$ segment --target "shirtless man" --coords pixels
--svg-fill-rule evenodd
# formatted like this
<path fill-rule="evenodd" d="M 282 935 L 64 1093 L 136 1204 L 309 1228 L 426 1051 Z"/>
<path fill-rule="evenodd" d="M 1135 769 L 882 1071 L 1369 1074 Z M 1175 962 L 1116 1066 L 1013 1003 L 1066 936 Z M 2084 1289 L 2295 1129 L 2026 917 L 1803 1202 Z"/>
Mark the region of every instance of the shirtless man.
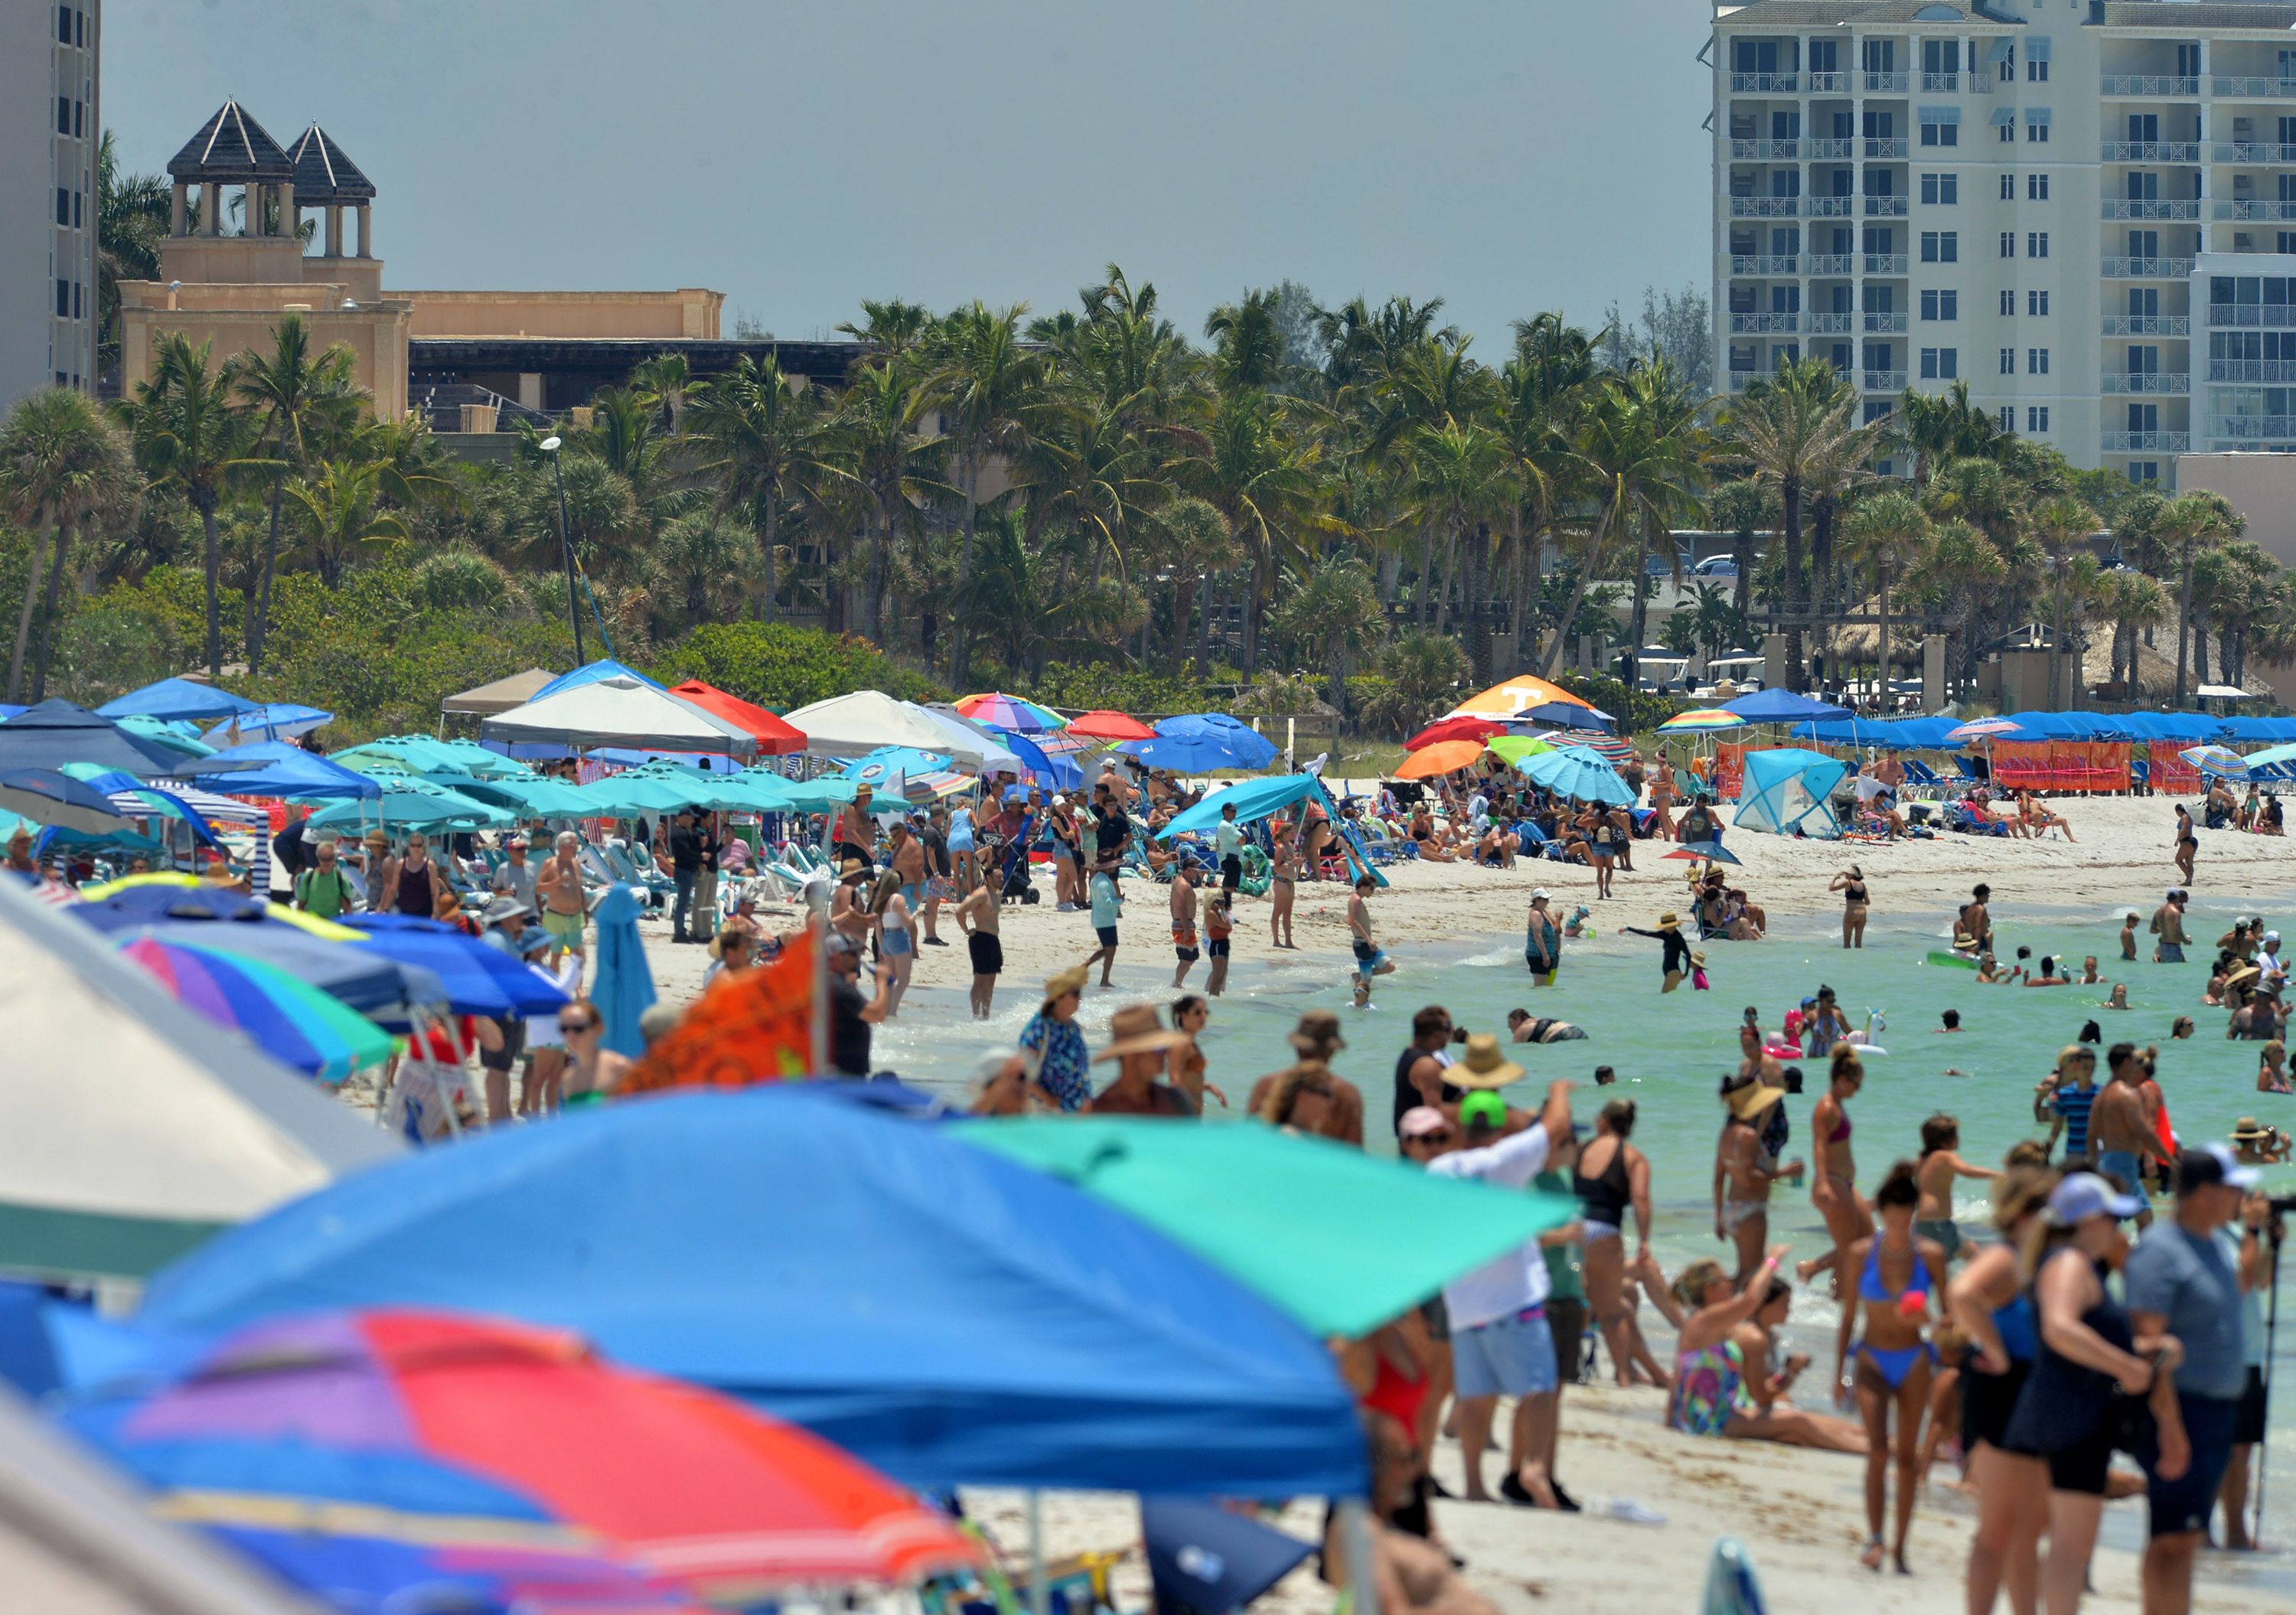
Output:
<path fill-rule="evenodd" d="M 1357 976 L 1352 1000 L 1357 1009 L 1369 1006 L 1373 977 L 1394 972 L 1394 963 L 1379 947 L 1374 936 L 1367 901 L 1370 892 L 1377 889 L 1377 877 L 1367 872 L 1357 878 L 1347 908 L 1347 922 L 1350 931 Z"/>
<path fill-rule="evenodd" d="M 925 859 L 922 843 L 905 821 L 896 820 L 890 832 L 891 850 L 888 860 L 896 879 L 913 911 L 922 907 L 923 898 L 922 885 L 925 876 Z"/>
<path fill-rule="evenodd" d="M 580 840 L 575 832 L 568 830 L 556 837 L 552 856 L 544 861 L 535 877 L 535 894 L 540 908 L 542 926 L 553 941 L 551 962 L 554 969 L 564 954 L 584 955 L 583 939 L 586 909 L 578 853 Z M 573 988 L 578 993 L 580 980 L 578 973 Z"/>
<path fill-rule="evenodd" d="M 1956 951 L 1978 954 L 1990 950 L 1993 945 L 1989 910 L 1990 886 L 1981 883 L 1973 888 L 1972 900 L 1958 911 L 1954 945 Z"/>
<path fill-rule="evenodd" d="M 989 876 L 985 873 L 978 885 L 964 898 L 955 910 L 958 925 L 966 937 L 972 972 L 969 998 L 974 1018 L 987 1020 L 991 1013 L 996 978 L 1004 965 L 999 930 L 1001 906 Z"/>
<path fill-rule="evenodd" d="M 2182 889 L 2170 889 L 2151 919 L 2148 930 L 2160 939 L 2154 955 L 2154 963 L 2180 963 L 2184 962 L 2184 947 L 2187 939 L 2183 925 L 2183 904 L 2185 894 Z"/>
<path fill-rule="evenodd" d="M 1671 815 L 1671 807 L 1677 799 L 1672 767 L 1660 754 L 1650 775 L 1648 786 L 1650 805 L 1656 816 L 1658 835 L 1669 840 L 1675 840 L 1675 827 Z"/>
<path fill-rule="evenodd" d="M 2142 1193 L 2142 1163 L 2148 1157 L 2169 1162 L 2173 1160 L 2160 1143 L 2142 1091 L 2147 1078 L 2145 1064 L 2132 1044 L 2114 1044 L 2106 1055 L 2111 1077 L 2098 1090 L 2090 1115 L 2090 1148 L 2099 1171 L 2119 1179 L 2128 1193 Z M 2151 1225 L 2150 1209 L 2139 1213 L 2136 1221 L 2140 1230 Z"/>
<path fill-rule="evenodd" d="M 1185 859 L 1174 866 L 1170 899 L 1171 929 L 1177 963 L 1172 986 L 1176 989 L 1183 988 L 1189 971 L 1201 955 L 1197 927 L 1199 898 Z"/>
<path fill-rule="evenodd" d="M 1874 779 L 1888 787 L 1892 793 L 1900 793 L 1905 779 L 1905 771 L 1897 749 L 1886 750 L 1881 761 L 1875 764 L 1870 772 Z"/>

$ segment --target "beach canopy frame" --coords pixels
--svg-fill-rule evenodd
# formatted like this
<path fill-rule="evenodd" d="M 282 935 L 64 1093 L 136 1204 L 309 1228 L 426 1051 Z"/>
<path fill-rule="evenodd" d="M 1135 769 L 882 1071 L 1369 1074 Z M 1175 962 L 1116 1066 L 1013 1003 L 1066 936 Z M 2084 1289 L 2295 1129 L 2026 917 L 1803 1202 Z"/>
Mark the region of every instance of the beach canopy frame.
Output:
<path fill-rule="evenodd" d="M 1843 828 L 1831 808 L 1831 795 L 1849 773 L 1845 763 L 1818 752 L 1797 748 L 1780 748 L 1746 752 L 1735 825 L 1768 833 L 1815 835 L 1830 839 L 1840 836 Z"/>

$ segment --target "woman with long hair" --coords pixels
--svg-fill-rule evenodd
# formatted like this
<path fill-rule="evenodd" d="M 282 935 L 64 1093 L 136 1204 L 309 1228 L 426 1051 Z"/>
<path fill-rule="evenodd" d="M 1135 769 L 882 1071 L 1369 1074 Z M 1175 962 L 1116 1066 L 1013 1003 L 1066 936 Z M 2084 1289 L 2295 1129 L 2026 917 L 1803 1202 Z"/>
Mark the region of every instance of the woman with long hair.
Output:
<path fill-rule="evenodd" d="M 884 992 L 886 1021 L 894 1018 L 909 984 L 915 963 L 915 939 L 909 906 L 898 881 L 889 874 L 878 878 L 868 911 L 875 928 L 878 954 L 889 969 Z"/>
<path fill-rule="evenodd" d="M 1778 1178 L 1798 1176 L 1803 1168 L 1799 1160 L 1780 1163 L 1773 1125 L 1782 1119 L 1785 1088 L 1767 1083 L 1760 1074 L 1765 1056 L 1759 1056 L 1759 1033 L 1745 1029 L 1757 1045 L 1752 1072 L 1725 1079 L 1721 1097 L 1726 1113 L 1718 1145 L 1714 1189 L 1716 1240 L 1734 1242 L 1736 1253 L 1735 1281 L 1743 1284 L 1758 1264 L 1767 1239 L 1771 1187 Z"/>
<path fill-rule="evenodd" d="M 1844 1298 L 1837 1339 L 1837 1399 L 1854 1398 L 1866 1427 L 1868 1445 L 1865 1491 L 1869 1538 L 1859 1562 L 1879 1571 L 1884 1556 L 1883 1529 L 1890 1468 L 1894 1455 L 1898 1483 L 1890 1559 L 1899 1574 L 1911 1574 L 1904 1554 L 1919 1478 L 1919 1436 L 1936 1354 L 1924 1334 L 1933 1300 L 1941 1304 L 1946 1288 L 1944 1252 L 1935 1242 L 1916 1236 L 1913 1226 L 1921 1197 L 1915 1164 L 1902 1160 L 1892 1166 L 1874 1197 L 1881 1228 L 1849 1247 L 1835 1269 L 1837 1283 L 1846 1271 L 1857 1273 L 1855 1298 Z M 1851 1334 L 1862 1329 L 1852 1361 Z"/>
<path fill-rule="evenodd" d="M 1833 1051 L 1828 1089 L 1813 1109 L 1811 1200 L 1824 1222 L 1833 1247 L 1828 1255 L 1798 1265 L 1798 1275 L 1805 1283 L 1819 1272 L 1833 1270 L 1835 1298 L 1842 1295 L 1841 1265 L 1847 1248 L 1874 1234 L 1872 1214 L 1857 1193 L 1855 1159 L 1849 1144 L 1853 1127 L 1845 1105 L 1862 1088 L 1864 1068 L 1853 1047 L 1838 1044 Z"/>
<path fill-rule="evenodd" d="M 1611 1101 L 1598 1114 L 1595 1135 L 1585 1144 L 1571 1185 L 1582 1205 L 1584 1230 L 1583 1270 L 1590 1308 L 1610 1349 L 1620 1386 L 1630 1385 L 1638 1368 L 1662 1390 L 1669 1382 L 1665 1373 L 1630 1328 L 1632 1308 L 1627 1299 L 1624 1226 L 1631 1209 L 1639 1249 L 1648 1247 L 1651 1219 L 1650 1167 L 1647 1158 L 1628 1142 L 1636 1122 L 1637 1107 L 1632 1099 Z"/>
<path fill-rule="evenodd" d="M 1775 1274 L 1787 1246 L 1776 1246 L 1742 1284 L 1732 1282 L 1718 1261 L 1703 1258 L 1686 1265 L 1669 1290 L 1652 1289 L 1652 1299 L 1680 1331 L 1674 1379 L 1667 1415 L 1669 1427 L 1693 1435 L 1762 1440 L 1846 1453 L 1864 1451 L 1864 1437 L 1849 1421 L 1796 1409 L 1784 1397 L 1808 1361 L 1798 1357 L 1774 1369 L 1769 1346 L 1790 1306 L 1792 1290 Z"/>
<path fill-rule="evenodd" d="M 1981 1248 L 1954 1281 L 1948 1293 L 1948 1310 L 1971 1346 L 1963 1366 L 1962 1437 L 1969 1479 L 1979 1493 L 1979 1510 L 1966 1575 L 1967 1607 L 1972 1615 L 1988 1615 L 2005 1580 L 2013 1611 L 2028 1612 L 2038 1608 L 2038 1542 L 2048 1519 L 2046 1467 L 2039 1459 L 2007 1452 L 2002 1446 L 2009 1419 L 2040 1349 L 2032 1298 L 2026 1291 L 2019 1254 L 2061 1176 L 2045 1166 L 2012 1168 L 1994 1182 L 1992 1223 L 2003 1239 Z"/>

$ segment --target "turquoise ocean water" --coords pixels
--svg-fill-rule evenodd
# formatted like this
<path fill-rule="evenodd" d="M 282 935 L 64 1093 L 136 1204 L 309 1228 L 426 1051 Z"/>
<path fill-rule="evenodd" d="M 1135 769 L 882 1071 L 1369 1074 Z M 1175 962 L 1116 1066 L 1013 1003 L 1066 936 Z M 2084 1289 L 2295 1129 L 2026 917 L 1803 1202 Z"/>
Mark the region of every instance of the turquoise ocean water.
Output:
<path fill-rule="evenodd" d="M 1429 1002 L 1447 1005 L 1460 1026 L 1505 1035 L 1505 1013 L 1516 1004 L 1585 1027 L 1587 1041 L 1513 1050 L 1530 1076 L 1507 1096 L 1527 1105 L 1554 1076 L 1580 1081 L 1573 1103 L 1583 1119 L 1616 1093 L 1639 1101 L 1636 1142 L 1653 1160 L 1654 1245 L 1669 1272 L 1695 1256 L 1728 1253 L 1712 1239 L 1709 1183 L 1720 1114 L 1715 1086 L 1736 1061 L 1735 1027 L 1749 1004 L 1773 1032 L 1801 997 L 1831 984 L 1854 1025 L 1878 1010 L 1888 1021 L 1852 1111 L 1860 1185 L 1869 1193 L 1891 1160 L 1918 1155 L 1920 1123 L 1940 1110 L 1958 1118 L 1964 1157 L 1991 1166 L 2020 1138 L 2046 1135 L 2031 1120 L 2032 1089 L 2088 1019 L 2097 1021 L 2104 1040 L 2160 1045 L 2160 1072 L 2175 1125 L 2186 1140 L 2223 1139 L 2243 1115 L 2296 1130 L 2296 1098 L 2255 1092 L 2256 1045 L 2224 1039 L 2225 1012 L 2200 1004 L 2212 948 L 2195 945 L 2184 966 L 2152 965 L 2141 924 L 2137 963 L 2117 958 L 2120 909 L 2087 913 L 1996 904 L 1997 951 L 2097 956 L 2104 981 L 2128 985 L 2129 1012 L 2103 1010 L 2104 988 L 1981 987 L 1971 971 L 1926 963 L 1928 951 L 1946 945 L 1946 914 L 1874 914 L 1861 951 L 1841 948 L 1838 923 L 1783 922 L 1761 944 L 1707 943 L 1712 991 L 1659 993 L 1658 944 L 1618 931 L 1654 917 L 1625 902 L 1596 906 L 1606 936 L 1568 945 L 1558 986 L 1531 988 L 1516 934 L 1480 946 L 1397 947 L 1398 973 L 1380 980 L 1373 1009 L 1353 1011 L 1340 971 L 1242 957 L 1204 1039 L 1211 1078 L 1240 1106 L 1254 1078 L 1291 1061 L 1283 1036 L 1307 1007 L 1337 1009 L 1350 1043 L 1333 1065 L 1365 1092 L 1371 1149 L 1390 1152 L 1391 1075 L 1414 1011 Z M 879 1061 L 926 1086 L 962 1094 L 975 1057 L 1001 1036 L 1007 1047 L 1034 1004 L 1009 990 L 993 1023 L 967 1023 L 961 993 L 914 993 L 906 1021 L 879 1035 Z M 2267 1538 L 2296 1542 L 2296 1377 L 2281 1381 L 2274 1411 Z M 1113 993 L 1093 993 L 1083 1014 L 1095 1045 L 1111 1008 L 1126 1002 L 1169 1000 L 1169 950 L 1128 947 Z M 1803 1190 L 1781 1185 L 1773 1200 L 1772 1236 L 1806 1257 L 1824 1250 L 1824 1228 Z M 1793 1323 L 1804 1346 L 1828 1360 L 1836 1314 L 1823 1294 L 1798 1295 Z M 1809 1087 L 1788 1103 L 1794 1154 L 1808 1159 L 1808 1115 L 1824 1086 L 1823 1062 L 1803 1062 Z M 2213 939 L 2237 912 L 2228 902 L 2198 902 L 2187 923 L 2193 936 Z M 2296 1369 L 2296 1294 L 2290 1294 L 2276 1368 Z M 1966 1232 L 1986 1218 L 1984 1185 L 1968 1184 L 1956 1203 Z M 2263 901 L 2240 908 L 2296 937 L 2296 914 Z M 2268 1168 L 2267 1188 L 2296 1193 L 2296 1168 Z M 1265 946 L 1248 922 L 1238 930 L 1238 954 L 1263 955 Z M 2179 1013 L 2198 1022 L 2195 1038 L 2171 1043 L 2168 1030 Z M 1590 1077 L 1599 1062 L 1617 1068 L 1620 1086 L 1597 1091 Z M 1964 1030 L 1938 1035 L 1941 1010 L 1959 1009 Z M 2283 1286 L 2296 1287 L 2296 1250 L 2291 1250 Z M 2244 1571 L 2278 1578 L 2277 1565 Z"/>

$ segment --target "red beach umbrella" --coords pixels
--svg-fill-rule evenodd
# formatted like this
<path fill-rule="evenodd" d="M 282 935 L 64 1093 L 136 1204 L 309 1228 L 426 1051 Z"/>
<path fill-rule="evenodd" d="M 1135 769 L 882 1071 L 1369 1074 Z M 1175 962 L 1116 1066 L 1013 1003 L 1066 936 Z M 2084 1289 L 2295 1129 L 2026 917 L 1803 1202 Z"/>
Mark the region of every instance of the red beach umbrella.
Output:
<path fill-rule="evenodd" d="M 1096 709 L 1070 721 L 1066 734 L 1117 742 L 1155 739 L 1157 732 L 1124 713 Z"/>
<path fill-rule="evenodd" d="M 699 680 L 690 680 L 673 687 L 671 693 L 754 735 L 758 753 L 788 754 L 803 750 L 808 743 L 806 735 L 775 714 Z"/>
<path fill-rule="evenodd" d="M 1441 719 L 1419 732 L 1405 742 L 1406 751 L 1415 751 L 1431 745 L 1448 741 L 1484 741 L 1509 732 L 1505 723 L 1480 717 L 1465 716 Z"/>

